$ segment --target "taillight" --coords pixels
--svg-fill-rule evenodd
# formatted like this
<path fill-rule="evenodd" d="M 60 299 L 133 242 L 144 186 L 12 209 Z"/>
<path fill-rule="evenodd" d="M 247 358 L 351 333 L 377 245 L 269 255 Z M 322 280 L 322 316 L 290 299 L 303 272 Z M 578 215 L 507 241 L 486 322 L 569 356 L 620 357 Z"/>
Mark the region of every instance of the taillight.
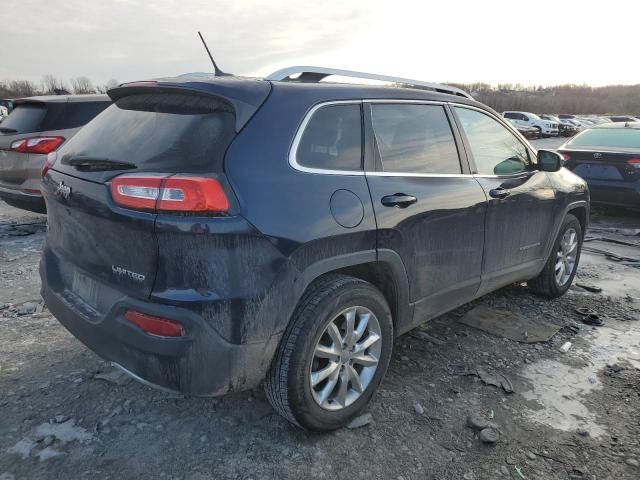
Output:
<path fill-rule="evenodd" d="M 124 316 L 125 320 L 139 327 L 146 333 L 152 335 L 164 337 L 179 337 L 184 335 L 184 329 L 180 323 L 165 318 L 149 315 L 129 309 Z"/>
<path fill-rule="evenodd" d="M 636 169 L 640 169 L 640 158 L 636 159 L 633 159 L 627 160 L 627 163 Z"/>
<path fill-rule="evenodd" d="M 41 170 L 41 177 L 45 178 L 44 177 L 47 173 L 49 169 L 53 167 L 57 158 L 57 154 L 56 152 L 52 152 L 48 154 L 44 163 Z"/>
<path fill-rule="evenodd" d="M 53 136 L 49 137 L 32 137 L 19 140 L 13 142 L 10 147 L 10 150 L 22 153 L 47 154 L 56 150 L 65 140 L 65 138 L 60 136 Z"/>
<path fill-rule="evenodd" d="M 213 178 L 185 176 L 174 176 L 168 177 L 133 175 L 123 175 L 112 180 L 110 189 L 114 200 L 118 206 L 132 209 L 171 212 L 223 213 L 228 211 L 229 205 L 227 197 L 221 184 Z"/>

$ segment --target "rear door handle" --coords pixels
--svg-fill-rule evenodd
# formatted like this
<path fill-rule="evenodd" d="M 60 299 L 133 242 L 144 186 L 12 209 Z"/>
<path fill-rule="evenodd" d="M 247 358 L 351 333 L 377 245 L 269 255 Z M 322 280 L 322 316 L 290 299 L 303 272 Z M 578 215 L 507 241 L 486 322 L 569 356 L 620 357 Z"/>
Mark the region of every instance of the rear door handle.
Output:
<path fill-rule="evenodd" d="M 405 208 L 412 204 L 417 202 L 417 198 L 414 196 L 408 195 L 401 193 L 396 193 L 396 194 L 384 196 L 381 200 L 382 205 L 389 207 L 396 207 Z"/>
<path fill-rule="evenodd" d="M 489 193 L 492 198 L 503 199 L 507 197 L 511 194 L 510 190 L 505 189 L 501 187 L 497 187 L 499 188 L 491 189 Z"/>

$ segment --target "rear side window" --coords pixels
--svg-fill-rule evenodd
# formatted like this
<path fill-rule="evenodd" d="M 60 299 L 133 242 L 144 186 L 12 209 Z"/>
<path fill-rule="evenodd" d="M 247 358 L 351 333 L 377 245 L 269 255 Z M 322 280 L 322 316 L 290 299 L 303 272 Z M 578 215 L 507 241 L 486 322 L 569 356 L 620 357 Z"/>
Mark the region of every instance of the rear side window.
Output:
<path fill-rule="evenodd" d="M 165 93 L 129 95 L 118 100 L 77 133 L 61 150 L 63 166 L 74 159 L 93 160 L 107 160 L 134 164 L 137 171 L 202 173 L 218 173 L 222 171 L 224 155 L 228 146 L 235 135 L 235 120 L 232 108 L 227 104 L 211 96 Z"/>
<path fill-rule="evenodd" d="M 58 103 L 53 103 L 48 106 L 48 112 L 44 120 L 42 127 L 42 131 L 71 129 L 81 127 L 89 122 L 101 112 L 109 106 L 110 102 L 104 101 L 102 102 L 80 102 Z"/>
<path fill-rule="evenodd" d="M 458 153 L 451 128 L 443 107 L 438 105 L 384 104 L 373 104 L 371 107 L 373 128 L 383 170 L 387 172 L 414 173 L 460 174 L 461 170 Z"/>
<path fill-rule="evenodd" d="M 465 108 L 455 107 L 456 112 L 468 139 L 476 166 L 479 174 L 484 175 L 511 175 L 527 171 L 530 165 L 530 161 L 527 149 L 508 129 L 488 115 L 478 111 Z"/>
<path fill-rule="evenodd" d="M 343 104 L 341 105 L 330 105 L 319 108 L 311 117 L 301 137 L 296 153 L 296 160 L 299 165 L 310 168 L 328 170 L 358 171 L 362 169 L 362 131 L 361 108 L 359 104 Z"/>
<path fill-rule="evenodd" d="M 40 131 L 43 120 L 47 111 L 44 104 L 32 103 L 34 104 L 20 104 L 15 107 L 9 115 L 2 123 L 0 127 L 6 131 L 16 131 L 14 133 L 30 133 Z"/>

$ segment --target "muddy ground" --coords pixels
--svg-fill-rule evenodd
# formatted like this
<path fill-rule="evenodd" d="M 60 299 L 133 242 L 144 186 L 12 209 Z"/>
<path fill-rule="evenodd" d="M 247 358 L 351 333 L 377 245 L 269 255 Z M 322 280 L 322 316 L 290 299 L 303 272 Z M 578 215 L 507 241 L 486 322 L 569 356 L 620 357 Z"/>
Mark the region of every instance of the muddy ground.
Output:
<path fill-rule="evenodd" d="M 532 295 L 521 284 L 506 288 L 439 318 L 420 331 L 398 338 L 389 372 L 368 410 L 373 421 L 363 427 L 316 435 L 294 428 L 272 411 L 261 390 L 215 399 L 190 398 L 158 392 L 121 376 L 70 335 L 40 303 L 37 266 L 45 229 L 45 218 L 0 204 L 0 480 L 23 479 L 299 479 L 313 478 L 386 479 L 639 479 L 640 471 L 640 269 L 610 259 L 597 250 L 608 250 L 623 256 L 640 258 L 640 248 L 595 239 L 584 244 L 592 251 L 583 253 L 577 281 L 603 288 L 600 294 L 575 286 L 563 297 L 549 302 Z M 513 312 L 535 321 L 544 320 L 562 327 L 550 341 L 530 345 L 496 337 L 457 322 L 464 313 L 479 304 Z M 640 228 L 640 216 L 595 209 L 589 235 L 640 244 L 640 237 L 610 232 L 613 227 Z M 471 413 L 495 423 L 501 436 L 495 445 L 481 443 L 477 431 L 465 425 Z M 506 376 L 513 384 L 514 394 L 484 383 L 473 373 L 477 368 Z M 573 310 L 580 305 L 593 309 L 606 319 L 603 327 L 586 327 Z M 568 340 L 573 344 L 566 354 L 559 349 Z"/>

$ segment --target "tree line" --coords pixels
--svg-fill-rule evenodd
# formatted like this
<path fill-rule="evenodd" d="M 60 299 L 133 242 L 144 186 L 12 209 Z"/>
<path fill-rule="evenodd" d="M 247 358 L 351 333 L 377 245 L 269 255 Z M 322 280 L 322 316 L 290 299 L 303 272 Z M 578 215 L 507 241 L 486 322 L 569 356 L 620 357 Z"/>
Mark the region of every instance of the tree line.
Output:
<path fill-rule="evenodd" d="M 105 84 L 95 84 L 87 77 L 81 76 L 64 81 L 52 75 L 45 75 L 40 82 L 35 82 L 28 80 L 0 80 L 0 97 L 5 98 L 19 98 L 40 95 L 50 95 L 67 93 L 72 94 L 86 94 L 105 93 L 109 89 L 117 86 L 118 82 L 114 79 L 110 80 Z"/>
<path fill-rule="evenodd" d="M 501 84 L 494 86 L 484 83 L 460 84 L 452 82 L 450 85 L 456 86 L 469 92 L 479 101 L 488 105 L 499 112 L 507 110 L 526 111 L 537 113 L 609 114 L 623 114 L 640 115 L 640 85 L 616 85 L 600 87 L 592 87 L 585 85 L 563 85 L 550 87 L 532 86 L 524 86 L 520 84 Z M 14 98 L 61 93 L 87 94 L 103 93 L 119 84 L 113 79 L 105 84 L 95 84 L 87 77 L 81 76 L 64 81 L 52 75 L 45 75 L 39 83 L 26 80 L 10 80 L 0 81 L 0 98 Z"/>
<path fill-rule="evenodd" d="M 482 83 L 455 85 L 471 93 L 474 98 L 500 112 L 507 110 L 526 111 L 541 114 L 545 113 L 552 114 L 564 113 L 577 114 L 621 114 L 640 115 L 640 85 L 615 85 L 600 87 L 592 87 L 585 85 L 564 85 L 549 87 L 527 87 L 520 85 L 505 84 L 494 86 Z"/>

